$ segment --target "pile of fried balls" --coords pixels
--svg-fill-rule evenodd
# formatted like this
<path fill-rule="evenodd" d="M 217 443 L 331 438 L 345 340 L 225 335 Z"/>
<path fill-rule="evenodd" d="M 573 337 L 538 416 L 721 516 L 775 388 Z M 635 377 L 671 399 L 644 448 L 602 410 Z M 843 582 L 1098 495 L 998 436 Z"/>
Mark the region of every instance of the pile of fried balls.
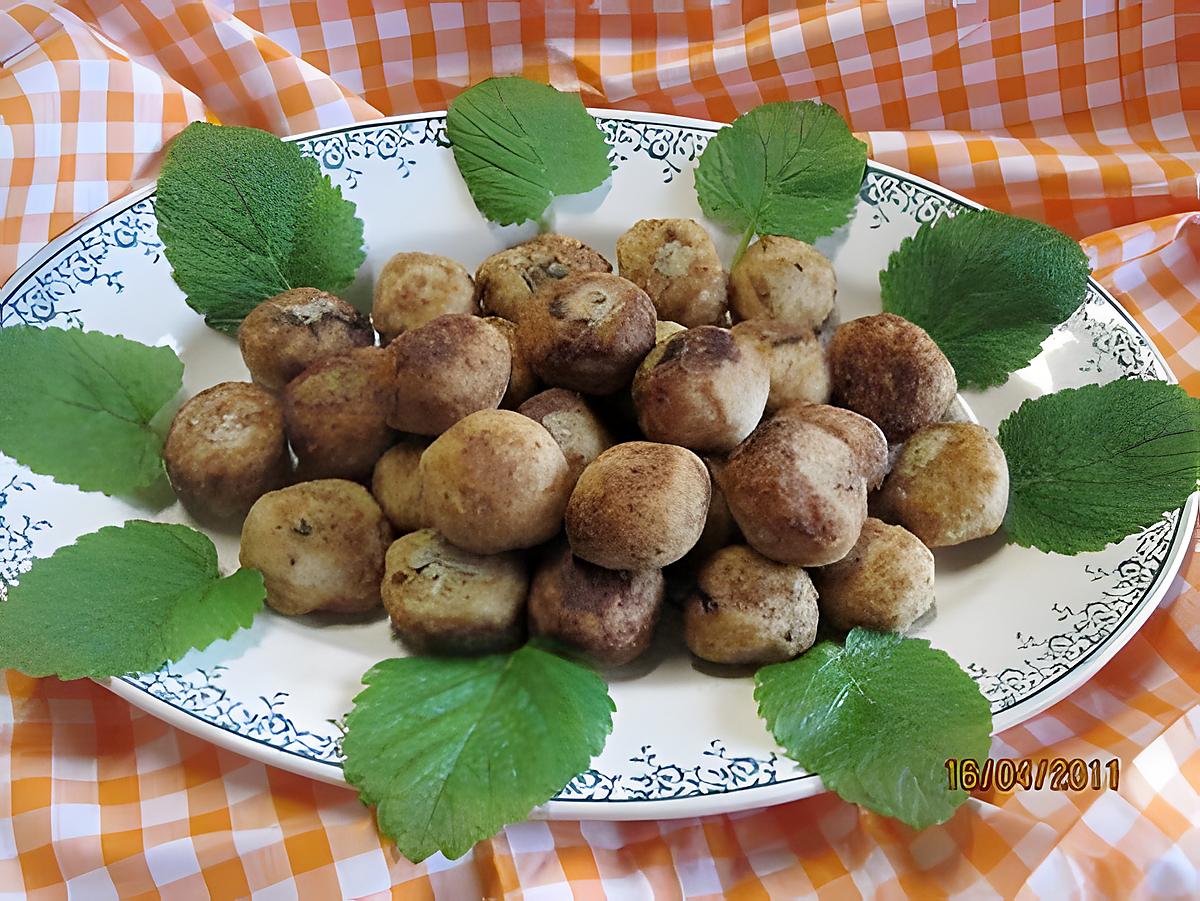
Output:
<path fill-rule="evenodd" d="M 638 221 L 616 244 L 617 267 L 575 238 L 547 233 L 486 258 L 474 276 L 454 260 L 424 253 L 398 253 L 378 273 L 370 319 L 343 300 L 314 288 L 292 288 L 260 304 L 240 325 L 238 343 L 253 381 L 219 383 L 187 401 L 173 420 L 164 453 L 170 479 L 184 505 L 201 521 L 241 524 L 240 562 L 263 572 L 269 605 L 281 614 L 365 612 L 384 606 L 402 642 L 417 653 L 484 653 L 512 649 L 529 635 L 548 635 L 606 665 L 627 664 L 649 648 L 660 618 L 667 584 L 682 585 L 684 638 L 695 656 L 719 664 L 763 664 L 791 659 L 814 644 L 819 619 L 834 629 L 908 630 L 934 603 L 934 549 L 987 536 L 1000 528 L 1008 500 L 1008 471 L 1001 448 L 985 428 L 947 419 L 957 391 L 954 369 L 926 331 L 886 312 L 831 327 L 837 283 L 831 262 L 810 245 L 787 237 L 761 236 L 727 274 L 706 229 L 691 219 Z"/>

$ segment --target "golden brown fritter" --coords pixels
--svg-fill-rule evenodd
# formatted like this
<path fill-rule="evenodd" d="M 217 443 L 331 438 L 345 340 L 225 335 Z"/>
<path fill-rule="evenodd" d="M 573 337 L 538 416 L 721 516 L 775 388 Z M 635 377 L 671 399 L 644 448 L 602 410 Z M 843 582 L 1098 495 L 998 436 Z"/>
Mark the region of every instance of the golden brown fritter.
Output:
<path fill-rule="evenodd" d="M 795 403 L 825 404 L 829 399 L 831 388 L 829 369 L 824 350 L 815 333 L 809 327 L 793 325 L 778 320 L 757 319 L 739 322 L 731 330 L 735 339 L 747 349 L 757 352 L 766 364 L 769 373 L 770 387 L 765 410 L 771 413 Z"/>
<path fill-rule="evenodd" d="M 381 509 L 364 487 L 351 481 L 328 479 L 300 483 L 264 495 L 253 505 L 243 525 L 239 558 L 241 565 L 261 571 L 266 585 L 266 603 L 281 614 L 296 615 L 319 611 L 346 613 L 366 612 L 381 605 L 380 584 L 383 576 L 385 555 L 393 534 Z"/>
<path fill-rule="evenodd" d="M 873 421 L 850 410 L 823 404 L 797 404 L 779 411 L 776 416 L 807 422 L 844 441 L 848 446 L 869 489 L 875 489 L 881 484 L 888 470 L 888 445 L 882 431 Z"/>
<path fill-rule="evenodd" d="M 840 326 L 834 334 L 829 349 L 834 403 L 848 408 L 874 421 L 891 442 L 902 442 L 918 430 L 941 419 L 956 395 L 957 385 L 953 367 L 931 337 L 920 327 L 894 314 L 883 313 L 850 321 Z"/>
<path fill-rule="evenodd" d="M 940 423 L 925 427 L 908 439 L 873 504 L 880 519 L 901 524 L 930 547 L 950 546 L 993 534 L 1003 524 L 1009 496 L 1009 475 L 1004 452 L 993 436 L 983 427 L 972 423 Z"/>
<path fill-rule="evenodd" d="M 752 431 L 761 419 L 769 391 L 770 379 L 766 364 L 756 352 L 740 346 L 730 331 L 713 326 L 703 326 L 678 333 L 656 346 L 637 371 L 632 390 L 639 426 L 646 437 L 654 441 L 681 445 L 699 453 L 723 453 L 732 449 Z"/>
<path fill-rule="evenodd" d="M 247 382 L 225 382 L 204 390 L 185 403 L 175 415 L 165 442 L 163 457 L 172 486 L 186 508 L 200 519 L 220 521 L 243 517 L 258 497 L 287 483 L 292 469 L 285 436 L 283 407 L 278 398 L 265 388 Z"/>
<path fill-rule="evenodd" d="M 727 308 L 727 278 L 710 235 L 700 224 L 690 219 L 644 219 L 639 221 L 618 239 L 616 246 L 619 273 L 646 291 L 653 303 L 660 319 L 678 322 L 686 327 L 719 324 Z"/>
<path fill-rule="evenodd" d="M 776 319 L 791 325 L 816 329 L 826 320 L 833 308 L 836 294 L 836 277 L 831 261 L 810 245 L 789 237 L 764 235 L 750 245 L 730 274 L 730 300 L 733 313 L 739 320 Z"/>
<path fill-rule="evenodd" d="M 402 252 L 392 256 L 380 271 L 375 281 L 371 319 L 385 346 L 404 332 L 419 328 L 439 316 L 450 313 L 474 314 L 478 312 L 474 282 L 469 272 L 458 262 L 443 256 L 417 252 Z"/>
<path fill-rule="evenodd" d="M 511 359 L 510 377 L 508 386 L 499 406 L 507 409 L 516 409 L 539 390 L 540 382 L 524 352 L 520 348 L 517 338 L 516 324 L 510 320 L 495 316 L 484 318 L 484 322 L 492 325 L 503 333 L 509 344 Z"/>
<path fill-rule="evenodd" d="M 697 543 L 705 524 L 710 497 L 710 477 L 703 461 L 687 449 L 671 445 L 637 441 L 617 445 L 604 452 L 584 470 L 570 498 L 566 513 L 566 533 L 575 554 L 585 560 L 615 570 L 640 570 L 661 568 L 682 558 Z"/>
<path fill-rule="evenodd" d="M 855 545 L 843 559 L 830 565 L 812 570 L 811 575 L 818 592 L 821 614 L 834 628 L 845 630 L 860 627 L 881 631 L 905 631 L 934 603 L 934 558 L 929 549 L 915 536 L 903 528 L 886 524 L 877 519 L 868 518 Z"/>
<path fill-rule="evenodd" d="M 811 647 L 815 639 L 818 620 L 817 593 L 807 573 L 801 567 L 772 561 L 744 545 L 735 545 L 716 552 L 701 568 L 695 590 L 685 604 L 685 639 L 690 650 L 698 657 L 715 663 L 764 665 L 789 660 Z"/>
<path fill-rule="evenodd" d="M 813 424 L 777 416 L 763 423 L 717 467 L 717 476 L 732 514 L 750 546 L 771 560 L 803 566 L 825 565 L 844 557 L 856 540 L 867 513 L 866 488 L 860 465 L 845 442 Z"/>
<path fill-rule="evenodd" d="M 439 435 L 464 417 L 476 411 L 496 408 L 505 394 L 511 373 L 512 363 L 508 341 L 502 332 L 478 317 L 462 314 L 445 314 L 417 329 L 403 334 L 389 347 L 396 355 L 395 394 L 388 424 L 399 431 L 428 436 Z"/>
<path fill-rule="evenodd" d="M 585 273 L 565 277 L 544 287 L 526 307 L 518 326 L 518 342 L 536 374 L 549 386 L 561 387 L 595 395 L 609 394 L 629 384 L 638 365 L 655 344 L 655 310 L 645 292 L 627 280 L 607 273 Z"/>
<path fill-rule="evenodd" d="M 429 441 L 409 435 L 396 444 L 380 457 L 373 470 L 371 485 L 371 492 L 398 534 L 402 535 L 425 527 L 427 523 L 422 506 L 419 467 L 420 459 Z"/>
<path fill-rule="evenodd" d="M 245 317 L 238 329 L 238 342 L 243 358 L 254 382 L 272 390 L 279 390 L 308 367 L 323 358 L 376 343 L 369 319 L 344 300 L 314 288 L 294 288 L 283 292 L 261 303 Z"/>
<path fill-rule="evenodd" d="M 517 412 L 534 420 L 546 428 L 562 450 L 570 471 L 570 480 L 573 488 L 583 470 L 605 450 L 614 444 L 613 438 L 580 394 L 560 388 L 551 388 L 533 396 L 520 406 Z"/>
<path fill-rule="evenodd" d="M 477 555 L 456 547 L 432 529 L 423 529 L 398 538 L 386 552 L 386 569 L 382 584 L 382 600 L 396 632 L 411 649 L 419 653 L 473 654 L 502 652 L 520 645 L 525 633 L 525 612 L 529 581 L 525 563 L 519 554 Z"/>
<path fill-rule="evenodd" d="M 303 479 L 340 478 L 361 481 L 369 477 L 378 459 L 393 442 L 396 436 L 387 423 L 394 391 L 394 359 L 386 349 L 367 347 L 324 359 L 305 370 L 285 387 L 282 395 L 287 435 L 298 460 L 298 476 Z"/>
<path fill-rule="evenodd" d="M 616 665 L 627 664 L 649 649 L 662 606 L 664 582 L 661 570 L 653 569 L 634 572 L 606 569 L 579 559 L 565 546 L 545 559 L 535 574 L 529 599 L 529 617 L 531 632 L 536 635 L 548 635 L 602 663 Z"/>
<path fill-rule="evenodd" d="M 612 272 L 612 266 L 602 255 L 576 239 L 556 234 L 542 234 L 526 242 L 498 252 L 485 259 L 479 267 L 475 277 L 477 300 L 484 313 L 519 322 L 526 307 L 541 288 L 549 283 L 573 274 L 588 272 Z"/>
<path fill-rule="evenodd" d="M 531 547 L 551 539 L 560 529 L 571 486 L 570 472 L 565 457 L 549 431 L 533 420 L 514 411 L 490 410 L 473 413 L 443 433 L 422 455 L 419 467 L 424 513 L 428 524 L 457 546 L 475 553 L 486 554 Z"/>

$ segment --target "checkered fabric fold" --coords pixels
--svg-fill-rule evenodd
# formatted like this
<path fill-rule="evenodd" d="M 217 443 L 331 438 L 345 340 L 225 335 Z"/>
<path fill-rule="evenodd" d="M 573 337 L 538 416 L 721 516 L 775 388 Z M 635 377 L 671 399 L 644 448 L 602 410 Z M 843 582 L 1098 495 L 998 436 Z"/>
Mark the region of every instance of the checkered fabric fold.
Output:
<path fill-rule="evenodd" d="M 763 101 L 817 97 L 836 106 L 869 142 L 874 158 L 924 176 L 991 206 L 1049 222 L 1081 239 L 1098 276 L 1151 334 L 1190 393 L 1200 393 L 1200 8 L 1189 2 L 964 2 L 836 2 L 792 6 L 748 0 L 604 0 L 550 3 L 420 1 L 403 5 L 266 0 L 8 3 L 0 19 L 0 278 L 85 214 L 153 177 L 164 144 L 188 122 L 202 117 L 289 133 L 444 106 L 463 87 L 490 75 L 517 73 L 581 92 L 588 104 L 727 119 Z M 528 823 L 511 827 L 459 860 L 412 865 L 379 840 L 371 817 L 350 792 L 264 767 L 170 728 L 92 684 L 0 676 L 0 898 L 279 897 L 792 897 L 811 892 L 827 897 L 1196 897 L 1200 886 L 1200 563 L 1193 558 L 1151 620 L 1096 678 L 1047 712 L 996 738 L 995 756 L 1121 758 L 1119 792 L 978 794 L 947 824 L 918 833 L 825 796 L 743 814 L 657 823 Z"/>

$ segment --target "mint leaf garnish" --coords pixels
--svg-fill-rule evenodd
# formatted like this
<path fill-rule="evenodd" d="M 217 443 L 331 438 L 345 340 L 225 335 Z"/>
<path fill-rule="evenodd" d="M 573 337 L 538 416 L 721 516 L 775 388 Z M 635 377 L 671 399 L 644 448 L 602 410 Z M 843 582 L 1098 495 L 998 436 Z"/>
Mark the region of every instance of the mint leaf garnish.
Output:
<path fill-rule="evenodd" d="M 1010 373 L 1028 365 L 1056 326 L 1066 320 L 1084 299 L 1089 271 L 1087 258 L 1075 240 L 1047 225 L 989 210 L 971 211 L 923 225 L 894 252 L 880 278 L 884 311 L 903 316 L 926 330 L 953 364 L 960 387 L 983 388 L 1003 383 Z"/>
<path fill-rule="evenodd" d="M 463 92 L 450 105 L 445 126 L 457 165 L 478 208 L 489 220 L 505 225 L 540 219 L 554 196 L 588 192 L 602 184 L 611 174 L 605 137 L 577 96 L 559 92 L 555 88 L 518 77 L 501 77 L 487 79 Z"/>
<path fill-rule="evenodd" d="M 151 347 L 119 337 L 76 329 L 15 327 L 0 329 L 0 451 L 34 471 L 90 491 L 124 495 L 160 482 L 164 475 L 161 457 L 162 439 L 150 423 L 181 386 L 183 365 L 169 347 Z"/>
<path fill-rule="evenodd" d="M 844 648 L 825 640 L 795 660 L 765 667 L 757 671 L 755 696 L 761 714 L 779 745 L 807 770 L 819 774 L 826 785 L 844 799 L 919 828 L 945 821 L 967 797 L 965 790 L 949 790 L 945 763 L 948 758 L 984 760 L 990 747 L 991 716 L 989 705 L 974 682 L 947 653 L 930 647 L 929 641 L 857 628 L 848 634 Z"/>
<path fill-rule="evenodd" d="M 177 660 L 193 648 L 201 649 L 248 626 L 262 606 L 265 594 L 261 574 L 244 568 L 223 579 L 218 572 L 216 550 L 206 535 L 185 526 L 135 520 L 82 536 L 75 542 L 36 562 L 0 604 L 0 668 L 13 668 L 33 676 L 56 675 L 64 679 L 111 676 L 154 670 L 167 661 Z"/>
<path fill-rule="evenodd" d="M 1122 379 L 1103 385 L 1088 385 L 1027 400 L 1000 424 L 997 437 L 1006 455 L 1010 473 L 1010 498 L 1004 526 L 1011 543 L 1067 555 L 1099 550 L 1157 521 L 1164 512 L 1183 506 L 1200 479 L 1200 400 L 1187 395 L 1181 387 L 1159 381 Z"/>
<path fill-rule="evenodd" d="M 364 258 L 362 222 L 355 216 L 355 204 L 343 198 L 314 160 L 303 157 L 299 147 L 258 129 L 197 123 L 190 124 L 170 145 L 157 186 L 156 212 L 159 235 L 176 282 L 186 294 L 188 305 L 205 316 L 208 325 L 231 334 L 256 305 L 290 287 L 311 287 L 335 293 L 349 286 Z"/>
<path fill-rule="evenodd" d="M 694 176 L 699 204 L 707 216 L 744 234 L 735 258 L 735 265 L 754 234 L 782 235 L 811 243 L 846 223 L 856 204 L 866 164 L 866 145 L 855 138 L 835 108 L 811 101 L 766 103 L 750 111 L 713 136 L 701 156 Z"/>
<path fill-rule="evenodd" d="M 367 688 L 355 698 L 342 747 L 346 780 L 359 789 L 361 800 L 376 807 L 379 827 L 408 859 L 416 863 L 439 851 L 454 859 L 507 824 L 526 818 L 533 807 L 548 800 L 587 765 L 603 747 L 615 708 L 602 679 L 590 669 L 531 644 L 511 653 L 473 658 L 412 658 L 384 660 L 363 676 Z"/>

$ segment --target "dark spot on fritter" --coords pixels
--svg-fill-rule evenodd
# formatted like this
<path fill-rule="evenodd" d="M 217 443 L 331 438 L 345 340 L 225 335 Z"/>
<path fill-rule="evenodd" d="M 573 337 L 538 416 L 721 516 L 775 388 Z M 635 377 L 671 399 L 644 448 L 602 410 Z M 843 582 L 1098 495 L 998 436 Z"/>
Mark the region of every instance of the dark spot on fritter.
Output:
<path fill-rule="evenodd" d="M 705 366 L 715 366 L 725 362 L 732 362 L 740 359 L 741 353 L 730 331 L 714 326 L 703 326 L 678 333 L 670 339 L 662 355 L 656 364 L 656 368 L 686 361 L 688 365 Z"/>
<path fill-rule="evenodd" d="M 811 335 L 800 332 L 778 335 L 769 339 L 770 346 L 776 348 L 795 344 L 807 341 L 811 339 Z"/>

